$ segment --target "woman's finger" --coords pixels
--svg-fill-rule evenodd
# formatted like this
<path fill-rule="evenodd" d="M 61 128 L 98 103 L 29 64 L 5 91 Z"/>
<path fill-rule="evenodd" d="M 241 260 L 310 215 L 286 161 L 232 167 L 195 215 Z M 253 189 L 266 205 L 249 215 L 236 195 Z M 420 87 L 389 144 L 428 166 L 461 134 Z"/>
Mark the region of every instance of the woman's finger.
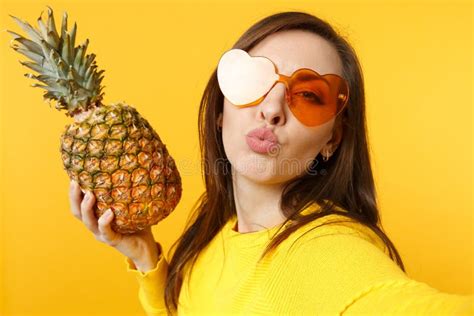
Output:
<path fill-rule="evenodd" d="M 82 199 L 82 193 L 80 188 L 77 182 L 71 179 L 69 193 L 70 207 L 71 211 L 74 216 L 80 220 L 82 220 L 82 216 L 80 207 Z"/>
<path fill-rule="evenodd" d="M 105 242 L 112 246 L 116 246 L 120 241 L 122 237 L 122 235 L 112 230 L 111 226 L 112 220 L 113 222 L 114 215 L 113 211 L 109 208 L 107 211 L 103 213 L 100 217 L 98 221 L 98 228 Z"/>
<path fill-rule="evenodd" d="M 87 191 L 85 196 L 81 204 L 81 208 L 82 220 L 87 228 L 94 234 L 98 234 L 98 226 L 97 219 L 94 213 L 94 207 L 96 200 L 94 195 L 91 191 Z"/>

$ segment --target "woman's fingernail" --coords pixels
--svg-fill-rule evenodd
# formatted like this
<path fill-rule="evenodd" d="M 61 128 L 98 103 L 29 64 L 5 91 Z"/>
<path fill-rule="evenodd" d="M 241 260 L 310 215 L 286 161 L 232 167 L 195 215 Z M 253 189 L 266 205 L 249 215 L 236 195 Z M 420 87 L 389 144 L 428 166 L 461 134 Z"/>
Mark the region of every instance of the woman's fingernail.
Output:
<path fill-rule="evenodd" d="M 107 219 L 111 217 L 112 215 L 112 211 L 109 209 L 108 209 L 105 214 L 105 218 Z"/>
<path fill-rule="evenodd" d="M 92 196 L 91 197 L 91 192 L 89 191 L 87 191 L 85 195 L 86 202 L 87 201 L 89 201 L 90 200 Z"/>

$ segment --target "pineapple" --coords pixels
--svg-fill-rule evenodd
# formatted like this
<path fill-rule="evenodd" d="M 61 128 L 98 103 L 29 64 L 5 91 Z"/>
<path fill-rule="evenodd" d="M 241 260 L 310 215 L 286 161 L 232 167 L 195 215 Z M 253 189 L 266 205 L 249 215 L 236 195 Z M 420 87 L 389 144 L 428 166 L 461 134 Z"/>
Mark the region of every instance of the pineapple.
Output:
<path fill-rule="evenodd" d="M 63 14 L 61 34 L 57 33 L 52 9 L 48 6 L 48 20 L 43 22 L 42 13 L 37 21 L 39 28 L 34 28 L 29 24 L 15 17 L 11 16 L 28 35 L 28 39 L 14 32 L 8 31 L 13 36 L 11 48 L 29 58 L 33 61 L 20 63 L 40 74 L 38 76 L 30 73 L 24 75 L 44 83 L 31 85 L 47 90 L 43 96 L 45 100 L 56 102 L 55 109 L 66 111 L 66 115 L 73 118 L 74 122 L 66 126 L 60 140 L 60 151 L 63 164 L 68 176 L 79 183 L 81 189 L 92 191 L 97 199 L 94 210 L 97 219 L 109 208 L 116 214 L 111 226 L 116 232 L 127 234 L 138 232 L 161 221 L 172 212 L 180 200 L 182 191 L 180 175 L 173 159 L 169 154 L 164 143 L 146 120 L 133 107 L 121 102 L 108 105 L 102 104 L 103 93 L 101 83 L 104 70 L 98 71 L 94 54 L 85 55 L 89 40 L 75 48 L 76 22 L 71 30 L 67 31 L 67 12 Z"/>

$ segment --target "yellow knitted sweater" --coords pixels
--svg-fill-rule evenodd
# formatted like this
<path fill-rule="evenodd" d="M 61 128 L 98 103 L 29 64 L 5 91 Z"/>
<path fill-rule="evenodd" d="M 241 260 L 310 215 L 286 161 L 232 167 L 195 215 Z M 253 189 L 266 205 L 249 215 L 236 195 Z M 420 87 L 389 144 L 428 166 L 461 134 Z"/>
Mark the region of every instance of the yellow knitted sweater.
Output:
<path fill-rule="evenodd" d="M 200 254 L 190 277 L 185 276 L 179 297 L 178 315 L 474 315 L 474 295 L 468 296 L 444 293 L 421 282 L 411 279 L 389 258 L 387 248 L 376 234 L 364 226 L 339 215 L 326 216 L 302 227 L 282 243 L 270 257 L 256 264 L 266 244 L 280 226 L 251 233 L 239 233 L 236 229 L 237 218 L 235 214 Z M 164 256 L 160 243 L 156 243 L 162 253 L 155 268 L 145 273 L 138 271 L 130 258 L 125 258 L 127 271 L 135 276 L 139 285 L 138 298 L 147 315 L 167 315 L 164 302 L 164 291 L 169 259 Z M 319 208 L 313 205 L 304 210 L 304 215 Z M 325 222 L 331 223 L 315 228 Z M 347 222 L 337 224 L 342 219 Z"/>

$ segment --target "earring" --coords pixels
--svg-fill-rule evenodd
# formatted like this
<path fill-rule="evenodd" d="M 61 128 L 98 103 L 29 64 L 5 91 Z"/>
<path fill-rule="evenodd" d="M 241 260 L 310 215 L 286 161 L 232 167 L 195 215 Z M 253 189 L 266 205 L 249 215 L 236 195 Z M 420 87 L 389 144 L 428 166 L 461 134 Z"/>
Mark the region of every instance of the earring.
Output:
<path fill-rule="evenodd" d="M 330 157 L 332 153 L 329 152 L 329 150 L 326 150 L 326 154 L 327 155 L 323 156 L 323 159 L 325 162 L 329 160 L 329 156 Z"/>

